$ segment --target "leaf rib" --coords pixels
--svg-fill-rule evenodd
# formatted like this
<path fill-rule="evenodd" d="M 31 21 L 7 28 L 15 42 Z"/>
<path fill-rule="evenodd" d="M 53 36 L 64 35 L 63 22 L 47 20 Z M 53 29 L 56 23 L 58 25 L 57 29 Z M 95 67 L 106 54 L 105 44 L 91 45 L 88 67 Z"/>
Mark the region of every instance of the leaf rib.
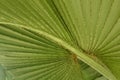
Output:
<path fill-rule="evenodd" d="M 92 59 L 93 58 L 88 57 L 87 55 L 80 51 L 76 49 L 67 43 L 60 39 L 56 37 L 54 37 L 54 36 L 43 31 L 38 30 L 33 28 L 31 28 L 27 26 L 21 25 L 10 23 L 6 23 L 0 22 L 0 25 L 12 25 L 17 27 L 21 27 L 21 28 L 30 30 L 34 31 L 45 38 L 49 39 L 49 40 L 53 41 L 60 46 L 61 46 L 71 52 L 77 55 L 77 58 L 84 62 L 100 73 L 110 80 L 118 80 L 116 78 L 108 68 L 106 68 Z"/>

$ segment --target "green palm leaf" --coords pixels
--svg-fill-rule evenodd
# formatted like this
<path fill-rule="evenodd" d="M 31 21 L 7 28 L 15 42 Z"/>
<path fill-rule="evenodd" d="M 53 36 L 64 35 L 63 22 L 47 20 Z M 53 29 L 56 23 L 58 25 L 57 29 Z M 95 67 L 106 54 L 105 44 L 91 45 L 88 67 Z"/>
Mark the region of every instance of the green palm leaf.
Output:
<path fill-rule="evenodd" d="M 120 45 L 119 47 L 120 41 L 120 19 L 119 21 L 120 14 L 120 10 L 119 6 L 120 4 L 120 0 L 0 0 L 0 64 L 3 66 L 5 71 L 1 68 L 1 73 L 8 72 L 13 75 L 11 79 L 9 80 L 68 80 L 108 80 L 106 79 L 113 80 L 120 80 L 120 75 L 119 77 L 120 71 Z M 0 74 L 5 76 L 0 79 L 5 80 L 7 79 L 5 74 Z"/>

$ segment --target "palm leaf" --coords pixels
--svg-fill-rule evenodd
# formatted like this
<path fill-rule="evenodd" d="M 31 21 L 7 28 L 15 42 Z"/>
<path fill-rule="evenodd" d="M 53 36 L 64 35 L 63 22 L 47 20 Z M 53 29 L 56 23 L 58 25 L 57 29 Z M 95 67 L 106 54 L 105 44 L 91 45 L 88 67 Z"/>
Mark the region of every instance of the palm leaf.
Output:
<path fill-rule="evenodd" d="M 105 79 L 114 80 L 119 80 L 120 78 L 119 73 L 120 75 L 120 69 L 119 65 L 120 61 L 120 48 L 119 44 L 120 36 L 119 37 L 120 31 L 120 23 L 119 19 L 120 15 L 120 7 L 119 9 L 120 0 L 0 0 L 0 63 L 4 66 L 5 70 L 9 71 L 13 76 L 12 78 L 15 80 L 101 80 Z"/>

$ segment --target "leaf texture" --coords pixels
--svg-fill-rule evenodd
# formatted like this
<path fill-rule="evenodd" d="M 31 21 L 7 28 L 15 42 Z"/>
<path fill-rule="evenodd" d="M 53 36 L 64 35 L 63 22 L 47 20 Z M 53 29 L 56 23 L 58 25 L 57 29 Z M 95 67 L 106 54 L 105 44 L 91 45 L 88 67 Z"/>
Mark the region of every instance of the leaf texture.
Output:
<path fill-rule="evenodd" d="M 0 0 L 0 63 L 4 66 L 6 70 L 11 72 L 13 75 L 13 80 L 101 80 L 107 79 L 112 80 L 120 80 L 120 64 L 120 23 L 120 0 Z"/>

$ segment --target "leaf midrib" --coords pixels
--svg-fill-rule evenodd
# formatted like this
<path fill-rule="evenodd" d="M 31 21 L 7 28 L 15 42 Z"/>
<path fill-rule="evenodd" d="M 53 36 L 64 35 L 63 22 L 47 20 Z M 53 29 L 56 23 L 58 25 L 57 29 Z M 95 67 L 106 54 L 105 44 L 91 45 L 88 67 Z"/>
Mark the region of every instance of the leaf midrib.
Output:
<path fill-rule="evenodd" d="M 99 63 L 94 60 L 82 52 L 76 49 L 70 45 L 66 42 L 50 34 L 49 34 L 46 32 L 35 29 L 31 27 L 26 26 L 18 24 L 4 22 L 0 22 L 0 25 L 12 25 L 17 27 L 18 26 L 21 28 L 30 30 L 34 31 L 45 38 L 49 39 L 49 40 L 54 42 L 60 46 L 61 46 L 65 49 L 66 49 L 71 52 L 75 54 L 79 60 L 83 61 L 85 63 L 90 66 L 97 71 L 110 80 L 118 80 L 116 78 L 109 69 L 103 66 Z"/>

